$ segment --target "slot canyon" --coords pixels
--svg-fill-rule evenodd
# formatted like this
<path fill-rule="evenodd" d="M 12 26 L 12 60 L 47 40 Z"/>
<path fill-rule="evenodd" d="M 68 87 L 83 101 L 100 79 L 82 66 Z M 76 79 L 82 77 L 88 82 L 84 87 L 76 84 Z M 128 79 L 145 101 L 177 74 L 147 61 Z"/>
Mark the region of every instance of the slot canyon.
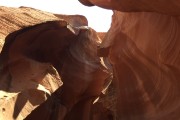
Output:
<path fill-rule="evenodd" d="M 107 32 L 98 32 L 89 26 L 87 17 L 80 15 L 68 15 L 52 13 L 29 7 L 21 7 L 17 8 L 0 6 L 0 103 L 0 120 L 180 120 L 180 114 L 180 78 L 180 43 L 180 4 L 177 0 L 167 1 L 160 0 L 156 1 L 138 0 L 139 1 L 127 0 L 78 0 L 83 5 L 89 7 L 96 6 L 113 11 L 111 26 Z"/>

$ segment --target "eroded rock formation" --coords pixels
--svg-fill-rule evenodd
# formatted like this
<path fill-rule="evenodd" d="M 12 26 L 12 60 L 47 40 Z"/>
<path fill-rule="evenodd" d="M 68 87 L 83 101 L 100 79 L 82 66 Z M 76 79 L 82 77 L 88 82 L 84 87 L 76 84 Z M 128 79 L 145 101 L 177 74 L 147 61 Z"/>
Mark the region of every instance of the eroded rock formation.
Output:
<path fill-rule="evenodd" d="M 117 93 L 117 118 L 126 120 L 137 120 L 141 119 L 146 120 L 165 120 L 172 119 L 177 120 L 180 118 L 179 114 L 180 110 L 179 93 L 180 95 L 179 88 L 180 84 L 179 79 L 180 75 L 179 48 L 180 43 L 178 39 L 180 38 L 179 30 L 180 26 L 179 22 L 178 17 L 171 16 L 154 13 L 123 13 L 115 10 L 113 17 L 112 25 L 110 29 L 108 34 L 109 36 L 102 45 L 103 47 L 110 45 L 109 58 L 113 66 L 114 72 L 114 77 Z"/>
<path fill-rule="evenodd" d="M 121 10 L 119 11 L 114 11 L 111 27 L 103 41 L 101 48 L 109 51 L 108 57 L 113 67 L 114 81 L 115 88 L 117 100 L 115 103 L 116 108 L 115 115 L 116 119 L 121 120 L 167 120 L 171 119 L 175 120 L 179 120 L 180 116 L 180 95 L 180 80 L 179 82 L 180 74 L 180 61 L 179 63 L 180 55 L 180 48 L 179 50 L 180 42 L 179 40 L 180 36 L 180 25 L 179 16 L 170 16 L 173 15 L 178 15 L 180 14 L 178 5 L 177 1 L 173 1 L 166 3 L 168 1 L 125 1 L 121 0 L 121 1 L 110 0 L 106 2 L 99 0 L 89 0 L 86 5 L 90 5 L 89 2 L 96 5 L 106 8 Z M 87 0 L 82 0 L 85 5 Z M 121 11 L 127 11 L 132 13 L 120 12 Z M 136 12 L 138 11 L 147 11 L 149 12 Z M 160 13 L 165 13 L 170 15 L 160 14 Z M 158 13 L 154 13 L 148 11 L 158 12 Z"/>
<path fill-rule="evenodd" d="M 102 90 L 104 86 L 105 80 L 109 76 L 108 72 L 105 67 L 101 64 L 100 60 L 97 56 L 97 48 L 99 40 L 95 31 L 89 28 L 83 27 L 75 28 L 70 25 L 64 23 L 64 21 L 53 22 L 47 23 L 37 26 L 38 30 L 43 29 L 43 32 L 39 31 L 38 33 L 35 28 L 23 35 L 23 36 L 28 38 L 19 39 L 21 41 L 28 40 L 29 38 L 28 34 L 31 34 L 31 36 L 37 36 L 32 34 L 34 33 L 40 36 L 33 42 L 29 45 L 21 45 L 23 46 L 27 46 L 26 49 L 19 51 L 24 51 L 25 55 L 30 58 L 36 60 L 40 62 L 44 62 L 51 63 L 57 70 L 60 75 L 63 82 L 62 87 L 58 88 L 52 95 L 48 100 L 41 105 L 35 110 L 26 118 L 27 120 L 38 119 L 57 119 L 62 120 L 66 119 L 68 120 L 77 119 L 81 120 L 85 119 L 88 120 L 90 117 L 90 112 L 93 101 L 100 95 Z M 44 28 L 48 28 L 45 32 Z M 18 43 L 18 39 L 16 39 L 16 43 Z M 44 113 L 44 114 L 40 116 L 38 115 Z"/>
<path fill-rule="evenodd" d="M 140 0 L 136 1 L 132 0 L 78 0 L 83 4 L 89 6 L 98 5 L 96 6 L 102 7 L 108 9 L 116 10 L 124 12 L 154 12 L 166 14 L 171 15 L 180 15 L 179 10 L 180 12 L 180 6 L 179 1 L 175 0 L 167 1 L 169 0 L 163 1 L 165 0 L 153 0 L 149 1 L 145 0 Z"/>
<path fill-rule="evenodd" d="M 106 34 L 106 32 L 98 32 L 98 36 L 99 36 L 101 40 L 103 40 Z"/>
<path fill-rule="evenodd" d="M 0 95 L 0 120 L 10 120 L 15 119 L 20 120 L 27 116 L 37 105 L 41 103 L 46 99 L 47 95 L 56 90 L 61 84 L 60 79 L 55 69 L 51 66 L 46 64 L 42 64 L 38 62 L 28 59 L 20 61 L 16 63 L 11 64 L 12 71 L 7 70 L 7 65 L 3 63 L 7 61 L 9 56 L 7 51 L 5 49 L 4 56 L 1 52 L 0 57 Z M 5 37 L 10 33 L 14 31 L 25 27 L 41 23 L 42 22 L 54 20 L 58 20 L 59 19 L 52 14 L 37 10 L 29 8 L 18 8 L 0 7 L 0 19 L 1 17 L 0 26 L 0 34 L 1 46 L 3 46 L 5 41 Z M 39 92 L 39 95 L 34 94 Z M 42 82 L 36 82 L 40 80 Z M 28 101 L 29 98 L 29 103 Z"/>
<path fill-rule="evenodd" d="M 2 45 L 3 47 L 5 37 L 10 33 L 14 31 L 25 27 L 30 26 L 41 23 L 43 22 L 56 20 L 63 19 L 67 21 L 71 24 L 75 26 L 87 26 L 88 24 L 87 20 L 84 16 L 78 15 L 62 15 L 54 14 L 38 10 L 33 8 L 23 7 L 17 8 L 5 7 L 1 6 L 0 9 L 0 19 L 1 17 L 0 26 L 0 44 L 2 49 Z"/>
<path fill-rule="evenodd" d="M 89 115 L 89 111 L 93 101 L 100 95 L 104 85 L 104 81 L 109 75 L 109 74 L 100 62 L 100 60 L 96 55 L 97 46 L 100 40 L 97 36 L 95 31 L 89 28 L 83 27 L 76 29 L 73 26 L 77 27 L 86 25 L 88 24 L 86 18 L 82 16 L 55 15 L 30 8 L 22 7 L 18 9 L 14 8 L 1 7 L 1 11 L 0 15 L 1 19 L 1 32 L 0 36 L 3 44 L 6 36 L 5 44 L 0 55 L 1 74 L 0 75 L 0 87 L 1 91 L 0 102 L 0 119 L 5 120 L 17 119 L 18 120 L 24 119 L 28 114 L 40 104 L 45 101 L 50 94 L 57 90 L 49 99 L 30 115 L 27 119 L 32 118 L 33 120 L 39 117 L 42 118 L 39 112 L 46 112 L 50 114 L 42 114 L 49 115 L 53 112 L 44 110 L 40 109 L 47 105 L 54 108 L 53 104 L 57 104 L 57 109 L 52 113 L 55 113 L 50 117 L 55 117 L 58 112 L 56 110 L 60 109 L 60 111 L 65 112 L 66 119 L 71 119 L 75 117 L 78 119 L 86 119 Z M 59 96 L 62 101 L 55 101 Z M 75 112 L 77 110 L 83 111 L 79 113 Z M 33 116 L 36 112 L 39 116 Z M 62 109 L 64 105 L 65 111 Z M 59 117 L 63 117 L 62 113 Z M 62 74 L 60 79 L 59 74 Z M 62 85 L 61 78 L 62 78 L 63 84 Z M 61 85 L 64 87 L 59 88 Z M 14 106 L 10 108 L 9 106 Z"/>

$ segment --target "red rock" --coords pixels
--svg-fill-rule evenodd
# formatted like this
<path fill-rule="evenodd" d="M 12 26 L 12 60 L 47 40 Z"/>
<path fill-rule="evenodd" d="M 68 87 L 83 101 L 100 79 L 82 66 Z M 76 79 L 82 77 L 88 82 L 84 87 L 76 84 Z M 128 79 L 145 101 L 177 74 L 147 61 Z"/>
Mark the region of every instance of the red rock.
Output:
<path fill-rule="evenodd" d="M 132 0 L 78 0 L 83 4 L 89 6 L 98 5 L 96 6 L 102 7 L 108 9 L 117 10 L 123 12 L 154 12 L 166 14 L 171 15 L 180 15 L 180 6 L 179 1 L 175 0 L 167 1 L 169 0 L 153 0 L 149 1 L 145 0 L 140 0 L 136 1 Z"/>
<path fill-rule="evenodd" d="M 85 17 L 81 16 L 70 16 L 58 15 L 59 19 L 53 14 L 40 11 L 35 9 L 23 7 L 17 9 L 13 8 L 1 7 L 0 14 L 1 19 L 0 24 L 4 28 L 0 29 L 0 38 L 3 42 L 6 36 L 6 41 L 0 56 L 0 90 L 2 92 L 9 98 L 12 96 L 7 92 L 13 92 L 15 97 L 18 101 L 11 99 L 10 101 L 4 102 L 4 98 L 0 96 L 0 108 L 2 111 L 2 115 L 0 115 L 0 119 L 5 120 L 18 119 L 24 119 L 31 111 L 37 107 L 37 105 L 45 101 L 46 97 L 62 85 L 61 79 L 56 70 L 62 74 L 61 78 L 65 81 L 63 87 L 57 90 L 58 91 L 51 96 L 45 104 L 50 106 L 51 104 L 46 104 L 52 98 L 54 98 L 54 94 L 59 94 L 59 91 L 65 91 L 60 96 L 64 102 L 68 105 L 68 109 L 73 109 L 81 110 L 83 113 L 74 114 L 73 110 L 70 114 L 75 117 L 79 117 L 83 114 L 84 118 L 89 116 L 87 111 L 92 104 L 92 101 L 99 95 L 100 95 L 103 88 L 103 81 L 108 75 L 105 68 L 101 64 L 98 57 L 92 57 L 96 55 L 97 45 L 99 41 L 94 30 L 85 28 L 75 29 L 72 26 L 76 26 L 87 25 L 87 21 Z M 64 56 L 64 59 L 67 58 L 63 68 L 59 62 L 59 55 L 63 55 L 69 47 L 70 47 L 71 53 L 77 57 L 72 60 L 68 56 Z M 14 107 L 10 108 L 4 104 L 15 105 L 24 113 L 19 112 L 18 116 L 16 115 L 12 115 L 19 111 L 14 111 Z M 33 104 L 33 102 L 27 103 L 29 99 L 28 91 L 34 91 L 30 94 L 32 101 L 37 100 L 38 104 Z M 65 19 L 70 22 L 71 26 L 67 22 L 62 20 L 61 16 Z M 85 52 L 81 58 L 84 59 L 78 59 L 83 51 Z M 77 108 L 72 108 L 78 101 Z M 23 99 L 19 99 L 19 94 L 22 95 Z M 74 67 L 74 74 L 70 69 Z M 54 67 L 48 63 L 47 62 L 53 63 Z M 96 62 L 94 63 L 88 62 L 92 60 Z M 85 74 L 90 76 L 88 80 Z M 82 107 L 87 108 L 83 112 Z M 37 97 L 36 93 L 41 93 Z M 22 107 L 22 102 L 26 107 Z M 46 112 L 44 108 L 41 112 Z M 73 44 L 77 47 L 71 47 Z M 83 49 L 77 49 L 78 46 Z M 43 117 L 38 115 L 34 117 Z M 80 36 L 76 35 L 80 32 Z M 45 98 L 41 99 L 42 95 Z M 82 17 L 82 23 L 80 22 Z M 53 21 L 51 22 L 45 22 L 47 21 Z M 34 26 L 32 27 L 26 27 L 28 26 Z M 25 28 L 22 31 L 21 28 Z M 92 53 L 88 52 L 92 50 Z M 62 58 L 60 61 L 64 61 Z M 25 98 L 27 101 L 23 101 Z M 74 38 L 79 38 L 78 40 Z M 80 72 L 85 72 L 84 74 Z M 83 102 L 78 102 L 82 100 Z"/>
<path fill-rule="evenodd" d="M 116 91 L 117 102 L 116 103 L 116 111 L 117 119 L 130 120 L 167 120 L 171 119 L 175 120 L 179 120 L 180 116 L 179 114 L 180 108 L 180 96 L 179 98 L 180 90 L 180 84 L 179 80 L 180 76 L 180 54 L 179 56 L 180 50 L 179 48 L 180 44 L 179 40 L 180 36 L 180 27 L 179 16 L 170 16 L 173 15 L 179 15 L 179 5 L 177 1 L 146 1 L 142 0 L 138 1 L 119 1 L 111 0 L 110 3 L 99 0 L 88 0 L 92 3 L 101 7 L 119 10 L 120 11 L 114 11 L 111 27 L 101 45 L 101 49 L 102 48 L 106 50 L 109 49 L 109 53 L 108 57 L 110 61 L 113 66 L 114 83 Z M 151 12 L 139 12 L 141 11 L 153 11 Z M 164 13 L 168 15 L 166 15 L 159 13 Z M 127 11 L 125 12 L 119 12 L 121 11 Z"/>
<path fill-rule="evenodd" d="M 180 62 L 178 61 L 179 57 L 179 46 L 180 42 L 178 42 L 179 37 L 179 30 L 177 29 L 180 25 L 176 17 L 164 15 L 153 13 L 124 13 L 116 11 L 113 16 L 113 23 L 109 32 L 110 38 L 105 41 L 111 41 L 111 47 L 109 55 L 110 60 L 113 65 L 114 69 L 115 84 L 118 91 L 118 95 L 117 112 L 119 119 L 128 119 L 137 120 L 141 119 L 146 120 L 166 120 L 171 119 L 178 120 L 180 107 L 178 107 L 180 98 L 178 94 L 179 94 L 179 88 L 180 84 L 178 80 L 180 76 L 179 75 Z"/>
<path fill-rule="evenodd" d="M 52 64 L 57 70 L 60 75 L 63 82 L 62 87 L 56 90 L 48 100 L 41 105 L 29 115 L 26 119 L 28 120 L 35 119 L 39 119 L 41 113 L 47 113 L 40 117 L 42 118 L 55 119 L 55 118 L 62 119 L 84 119 L 88 120 L 90 116 L 90 112 L 93 101 L 100 95 L 102 90 L 104 86 L 105 80 L 109 75 L 109 74 L 105 67 L 101 64 L 100 59 L 97 55 L 98 38 L 96 32 L 89 28 L 79 27 L 81 28 L 74 28 L 70 26 L 64 27 L 68 24 L 62 24 L 62 21 L 57 21 L 53 22 L 49 22 L 38 26 L 31 30 L 37 32 L 31 32 L 30 30 L 25 34 L 23 39 L 19 39 L 21 41 L 27 40 L 26 36 L 29 38 L 28 34 L 31 34 L 31 36 L 35 37 L 34 33 L 38 34 L 38 32 L 41 33 L 35 42 L 31 42 L 31 45 L 28 45 L 28 48 L 20 51 L 25 51 L 25 56 L 40 62 L 48 62 Z M 38 31 L 43 29 L 48 28 L 45 32 Z M 16 38 L 17 43 L 15 49 L 18 45 L 18 40 Z M 79 31 L 79 34 L 73 31 Z M 49 109 L 45 109 L 48 107 L 49 105 Z M 57 106 L 54 108 L 53 106 Z M 78 113 L 75 111 L 79 111 Z"/>

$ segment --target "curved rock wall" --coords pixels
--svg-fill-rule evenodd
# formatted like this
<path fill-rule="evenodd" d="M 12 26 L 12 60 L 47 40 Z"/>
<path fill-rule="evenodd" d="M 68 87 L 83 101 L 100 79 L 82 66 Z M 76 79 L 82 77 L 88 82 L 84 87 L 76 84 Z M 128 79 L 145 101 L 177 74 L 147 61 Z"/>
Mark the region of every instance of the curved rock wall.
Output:
<path fill-rule="evenodd" d="M 102 7 L 108 9 L 117 10 L 123 12 L 155 12 L 164 14 L 173 15 L 180 15 L 179 10 L 180 12 L 180 6 L 179 1 L 175 0 L 167 1 L 169 0 L 153 0 L 149 1 L 145 0 L 140 0 L 136 1 L 132 0 L 78 0 L 83 4 L 89 6 L 98 5 L 96 6 Z"/>
<path fill-rule="evenodd" d="M 179 40 L 180 36 L 180 24 L 179 17 L 165 15 L 154 13 L 148 13 L 144 12 L 140 13 L 125 13 L 117 11 L 114 11 L 111 27 L 107 35 L 102 44 L 102 47 L 111 47 L 109 53 L 109 58 L 113 66 L 115 83 L 117 94 L 116 93 L 117 98 L 116 111 L 117 119 L 130 120 L 137 120 L 141 119 L 146 120 L 166 120 L 171 119 L 178 120 L 180 116 L 179 117 L 180 103 L 179 91 L 180 83 L 179 79 L 180 77 L 180 48 L 179 50 L 180 42 Z"/>
<path fill-rule="evenodd" d="M 20 120 L 24 119 L 28 114 L 40 104 L 46 100 L 49 95 L 62 85 L 61 79 L 56 70 L 52 65 L 45 63 L 41 63 L 37 61 L 28 58 L 20 59 L 16 62 L 8 62 L 9 56 L 9 52 L 6 48 L 0 55 L 0 119 L 3 120 L 14 120 L 12 119 Z M 36 9 L 24 7 L 18 8 L 0 7 L 0 38 L 1 50 L 6 38 L 6 47 L 7 46 L 12 43 L 7 41 L 13 41 L 16 37 L 16 32 L 13 32 L 23 28 L 46 22 L 47 21 L 63 20 L 64 19 L 68 21 L 72 25 L 77 26 L 88 25 L 87 20 L 85 17 L 77 15 L 72 16 L 62 15 L 58 16 L 50 13 L 41 11 Z M 17 51 L 21 47 L 16 47 L 13 52 Z M 14 58 L 18 58 L 18 54 L 14 54 Z M 10 34 L 8 38 L 5 37 Z"/>
<path fill-rule="evenodd" d="M 165 1 L 161 0 L 155 1 L 154 0 L 150 1 L 141 0 L 137 1 L 127 0 L 109 0 L 105 1 L 101 0 L 80 0 L 84 5 L 92 6 L 92 4 L 105 8 L 116 10 L 113 15 L 111 27 L 103 41 L 100 48 L 106 49 L 110 48 L 108 57 L 113 67 L 114 80 L 113 82 L 115 86 L 117 101 L 115 104 L 116 107 L 115 116 L 117 120 L 167 120 L 171 119 L 175 120 L 179 120 L 180 116 L 179 114 L 180 108 L 180 94 L 179 90 L 180 84 L 179 77 L 180 79 L 180 48 L 179 50 L 180 42 L 180 22 L 179 18 L 180 12 L 179 1 Z"/>
<path fill-rule="evenodd" d="M 0 20 L 1 18 L 0 25 L 0 45 L 2 49 L 2 45 L 3 47 L 5 37 L 10 33 L 14 31 L 25 27 L 30 26 L 41 23 L 43 22 L 56 20 L 63 19 L 67 21 L 71 24 L 75 26 L 86 26 L 88 25 L 88 21 L 87 20 L 84 16 L 78 15 L 62 15 L 54 14 L 38 10 L 33 8 L 23 7 L 17 8 L 5 7 L 1 6 L 0 9 Z"/>

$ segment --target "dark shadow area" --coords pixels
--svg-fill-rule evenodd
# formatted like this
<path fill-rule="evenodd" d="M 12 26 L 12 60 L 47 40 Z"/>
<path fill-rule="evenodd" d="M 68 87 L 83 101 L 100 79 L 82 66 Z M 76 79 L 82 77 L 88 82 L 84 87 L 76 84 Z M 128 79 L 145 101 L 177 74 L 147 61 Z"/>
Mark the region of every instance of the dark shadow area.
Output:
<path fill-rule="evenodd" d="M 0 55 L 0 90 L 3 91 L 11 93 L 15 93 L 19 92 L 16 101 L 14 109 L 13 118 L 16 119 L 24 106 L 27 102 L 28 101 L 34 106 L 41 104 L 49 95 L 43 91 L 37 90 L 38 84 L 37 82 L 33 81 L 32 80 L 33 85 L 31 85 L 31 89 L 27 88 L 27 89 L 22 86 L 21 86 L 23 90 L 21 91 L 13 89 L 13 90 L 11 89 L 13 85 L 12 82 L 13 78 L 12 74 L 10 70 L 10 66 L 11 66 L 21 63 L 21 60 L 23 61 L 24 60 L 20 58 L 15 61 L 11 61 L 11 60 L 10 56 L 9 58 L 10 52 L 17 52 L 15 51 L 10 51 L 11 47 L 16 43 L 17 36 L 18 37 L 31 31 L 36 30 L 41 26 L 45 28 L 43 29 L 42 28 L 41 32 L 44 32 L 49 29 L 48 26 L 48 24 L 52 25 L 53 26 L 57 26 L 59 25 L 59 21 L 50 21 L 48 22 L 39 24 L 21 29 L 11 33 L 5 38 L 5 42 L 1 52 Z M 33 58 L 28 58 L 25 54 L 24 55 L 25 51 L 21 51 L 21 53 L 20 53 L 24 58 L 33 60 Z M 26 47 L 31 43 L 32 43 L 34 39 L 30 39 L 30 41 L 28 41 L 25 47 Z M 41 80 L 44 78 L 45 74 L 39 78 L 37 78 Z M 37 97 L 39 99 L 33 99 Z M 17 68 L 17 72 L 19 69 L 20 68 Z M 18 47 L 17 45 L 17 49 L 19 49 Z M 23 76 L 22 74 L 19 76 Z M 17 84 L 19 84 L 18 82 L 17 80 Z M 46 29 L 45 27 L 47 26 L 47 28 Z M 38 36 L 33 36 L 36 37 Z M 24 42 L 23 40 L 22 42 Z M 19 89 L 21 89 L 20 87 Z M 27 68 L 28 70 L 28 67 Z"/>

